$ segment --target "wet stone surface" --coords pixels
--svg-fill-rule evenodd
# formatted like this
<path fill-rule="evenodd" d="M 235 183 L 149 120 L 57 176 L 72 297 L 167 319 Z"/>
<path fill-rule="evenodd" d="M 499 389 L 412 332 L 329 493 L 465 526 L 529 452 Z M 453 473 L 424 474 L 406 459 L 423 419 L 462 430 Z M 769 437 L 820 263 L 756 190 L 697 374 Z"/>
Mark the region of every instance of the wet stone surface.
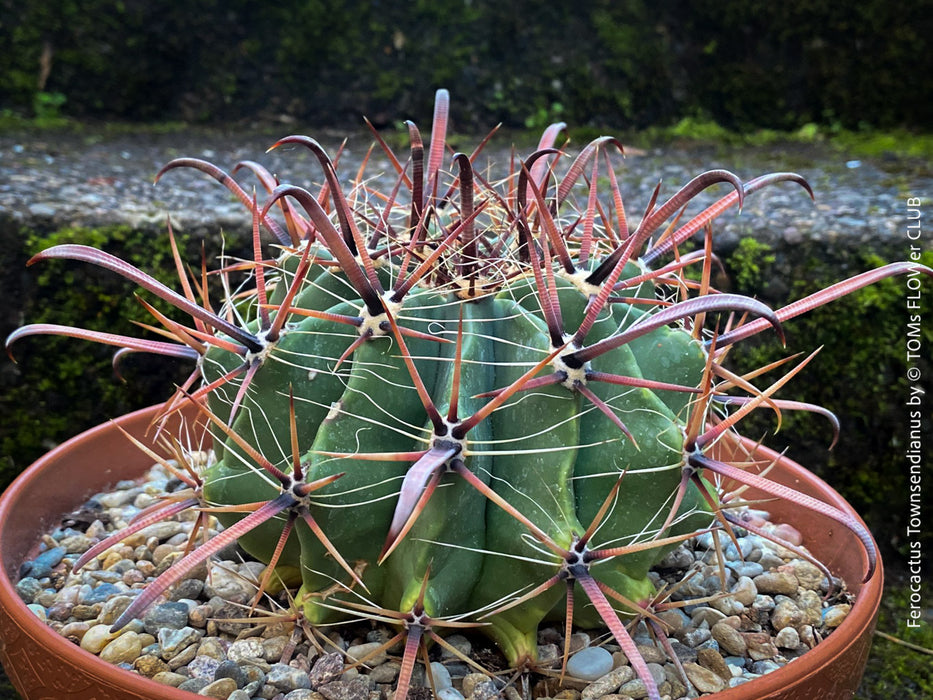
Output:
<path fill-rule="evenodd" d="M 95 134 L 92 128 L 82 133 L 0 134 L 0 221 L 39 232 L 75 226 L 92 227 L 127 225 L 135 229 L 163 233 L 170 215 L 174 230 L 196 237 L 215 237 L 222 230 L 231 239 L 248 240 L 251 220 L 225 188 L 203 174 L 182 170 L 168 173 L 153 187 L 153 174 L 175 157 L 207 159 L 229 173 L 240 160 L 259 161 L 284 182 L 314 189 L 323 178 L 311 155 L 296 147 L 283 147 L 266 154 L 271 144 L 288 133 L 288 127 L 269 131 L 232 133 L 192 129 L 177 133 Z M 814 188 L 815 202 L 798 186 L 789 184 L 765 189 L 747 198 L 740 215 L 734 211 L 718 219 L 715 236 L 718 253 L 732 251 L 742 237 L 752 236 L 777 248 L 794 248 L 811 241 L 818 248 L 859 248 L 870 244 L 873 250 L 900 243 L 898 225 L 903 215 L 902 185 L 908 180 L 910 192 L 933 190 L 933 173 L 907 158 L 887 157 L 853 159 L 825 144 L 777 143 L 766 146 L 729 146 L 681 142 L 640 149 L 630 146 L 616 168 L 633 227 L 660 178 L 665 199 L 700 172 L 721 167 L 736 173 L 744 182 L 767 172 L 792 171 L 804 176 Z M 341 131 L 298 130 L 315 138 L 333 155 L 346 136 L 348 142 L 340 157 L 338 174 L 345 179 L 355 175 L 373 139 L 361 124 Z M 511 157 L 512 138 L 503 136 L 490 142 L 477 161 L 482 170 L 491 162 L 505 174 Z M 378 148 L 372 155 L 366 171 L 370 177 L 382 175 L 391 183 L 395 170 Z M 233 175 L 249 192 L 255 182 L 246 171 Z M 571 141 L 567 152 L 577 153 L 585 144 Z M 519 149 L 524 156 L 534 151 L 533 141 Z M 467 142 L 479 143 L 481 136 Z"/>

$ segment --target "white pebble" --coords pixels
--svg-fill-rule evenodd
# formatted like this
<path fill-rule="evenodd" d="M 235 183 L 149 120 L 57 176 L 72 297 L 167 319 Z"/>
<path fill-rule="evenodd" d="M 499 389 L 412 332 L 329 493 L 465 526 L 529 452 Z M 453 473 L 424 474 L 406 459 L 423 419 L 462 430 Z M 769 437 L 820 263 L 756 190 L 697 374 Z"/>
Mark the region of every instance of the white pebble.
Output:
<path fill-rule="evenodd" d="M 796 649 L 800 644 L 800 639 L 798 631 L 792 627 L 786 627 L 781 629 L 775 637 L 775 642 L 778 647 L 789 649 Z"/>

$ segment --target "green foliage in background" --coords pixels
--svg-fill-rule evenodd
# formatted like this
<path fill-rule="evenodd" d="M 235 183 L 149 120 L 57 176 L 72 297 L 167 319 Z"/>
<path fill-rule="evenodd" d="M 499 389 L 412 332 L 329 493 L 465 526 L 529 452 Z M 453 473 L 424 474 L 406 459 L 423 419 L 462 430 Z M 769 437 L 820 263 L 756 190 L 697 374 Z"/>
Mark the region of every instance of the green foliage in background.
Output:
<path fill-rule="evenodd" d="M 907 622 L 910 617 L 911 605 L 911 592 L 905 582 L 897 580 L 886 585 L 876 630 L 926 650 L 906 647 L 888 638 L 876 636 L 862 682 L 855 700 L 887 700 L 893 696 L 903 700 L 923 700 L 933 696 L 933 676 L 930 672 L 930 652 L 933 648 L 933 619 L 928 612 L 918 626 L 908 627 Z"/>
<path fill-rule="evenodd" d="M 795 130 L 809 123 L 849 130 L 904 127 L 927 128 L 933 121 L 933 80 L 927 38 L 933 34 L 933 14 L 908 0 L 868 0 L 856 4 L 818 0 L 778 3 L 597 0 L 581 4 L 480 0 L 418 0 L 402 3 L 355 0 L 285 0 L 270 5 L 243 0 L 191 0 L 185 3 L 152 3 L 141 0 L 0 0 L 0 112 L 125 120 L 211 122 L 288 118 L 341 126 L 365 113 L 377 123 L 388 123 L 389 115 L 425 113 L 437 85 L 449 85 L 460 97 L 459 128 L 475 128 L 498 121 L 517 127 L 553 118 L 600 128 L 666 127 L 685 119 L 721 125 L 731 130 L 770 129 Z"/>
<path fill-rule="evenodd" d="M 774 263 L 776 258 L 770 246 L 751 237 L 747 237 L 740 240 L 736 249 L 729 258 L 729 264 L 732 271 L 734 283 L 741 289 L 756 290 L 760 287 L 762 280 L 762 269 Z"/>
<path fill-rule="evenodd" d="M 134 409 L 166 399 L 166 388 L 182 381 L 191 368 L 159 358 L 136 355 L 127 357 L 121 368 L 125 383 L 116 376 L 111 363 L 113 348 L 86 342 L 77 353 L 74 339 L 51 337 L 16 349 L 17 364 L 4 363 L 0 381 L 0 412 L 5 418 L 0 427 L 0 485 L 4 486 L 25 467 L 55 444 L 87 428 Z M 23 313 L 39 322 L 81 326 L 121 334 L 138 335 L 140 331 L 129 319 L 148 321 L 148 314 L 131 294 L 131 286 L 105 271 L 62 261 L 46 261 L 23 273 L 34 288 L 25 296 L 29 301 Z M 103 229 L 68 229 L 43 236 L 22 232 L 19 238 L 25 242 L 16 260 L 18 275 L 29 256 L 53 244 L 72 243 L 97 246 L 143 266 L 169 285 L 176 277 L 174 264 L 164 238 L 122 227 Z M 95 391 L 88 391 L 88 384 L 95 384 Z"/>

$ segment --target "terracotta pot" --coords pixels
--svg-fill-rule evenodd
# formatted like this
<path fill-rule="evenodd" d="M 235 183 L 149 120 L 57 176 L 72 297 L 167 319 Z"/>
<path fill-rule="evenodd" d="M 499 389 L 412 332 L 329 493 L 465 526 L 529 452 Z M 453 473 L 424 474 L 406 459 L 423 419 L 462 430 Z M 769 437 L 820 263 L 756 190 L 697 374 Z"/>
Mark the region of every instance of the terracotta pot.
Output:
<path fill-rule="evenodd" d="M 836 576 L 845 580 L 850 591 L 858 595 L 850 613 L 841 625 L 815 648 L 782 668 L 753 681 L 714 695 L 719 700 L 852 700 L 860 683 L 868 658 L 883 591 L 883 566 L 879 557 L 873 577 L 863 584 L 862 579 L 867 569 L 867 558 L 862 544 L 853 533 L 833 520 L 788 501 L 776 499 L 750 488 L 742 494 L 747 499 L 762 499 L 768 501 L 761 507 L 769 511 L 773 521 L 790 523 L 801 532 L 805 546 Z M 775 463 L 775 467 L 767 474 L 768 478 L 823 501 L 853 515 L 864 524 L 852 507 L 827 483 L 796 462 L 743 438 L 739 444 L 729 446 L 720 443 L 719 459 L 727 460 L 734 454 L 741 460 L 751 453 L 759 461 Z"/>
<path fill-rule="evenodd" d="M 198 697 L 119 669 L 86 652 L 50 630 L 26 607 L 13 588 L 19 569 L 42 533 L 57 525 L 60 516 L 74 509 L 92 495 L 118 480 L 138 477 L 152 462 L 109 423 L 86 432 L 61 445 L 28 468 L 0 498 L 0 662 L 24 700 L 151 700 L 187 700 Z M 837 575 L 844 577 L 859 597 L 844 623 L 815 649 L 780 670 L 715 696 L 723 700 L 756 699 L 805 700 L 852 697 L 859 684 L 867 658 L 882 592 L 881 566 L 869 582 L 861 585 L 865 559 L 859 542 L 847 529 L 791 503 L 773 502 L 767 506 L 777 520 L 792 522 L 803 534 L 808 547 Z M 758 457 L 779 462 L 770 477 L 852 513 L 851 507 L 825 483 L 791 460 L 777 457 L 772 451 L 759 448 Z M 156 408 L 150 408 L 122 417 L 114 422 L 142 440 Z"/>
<path fill-rule="evenodd" d="M 122 479 L 138 479 L 153 461 L 130 442 L 114 425 L 118 425 L 139 439 L 143 439 L 156 411 L 154 407 L 132 413 L 78 435 L 45 455 L 21 474 L 0 497 L 0 656 L 3 668 L 24 700 L 192 700 L 196 695 L 163 685 L 105 662 L 52 631 L 27 608 L 14 589 L 21 563 L 26 560 L 41 534 L 57 526 L 62 515 L 72 511 L 89 497 Z"/>

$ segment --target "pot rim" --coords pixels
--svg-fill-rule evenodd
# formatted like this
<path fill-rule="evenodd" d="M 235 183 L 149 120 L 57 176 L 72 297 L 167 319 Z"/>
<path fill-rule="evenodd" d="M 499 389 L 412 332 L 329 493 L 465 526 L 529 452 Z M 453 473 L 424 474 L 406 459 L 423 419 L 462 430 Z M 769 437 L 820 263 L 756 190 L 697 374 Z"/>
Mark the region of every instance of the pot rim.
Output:
<path fill-rule="evenodd" d="M 0 604 L 28 637 L 42 639 L 42 646 L 51 654 L 59 658 L 73 658 L 72 665 L 83 666 L 95 680 L 135 692 L 142 698 L 163 698 L 167 700 L 190 700 L 195 694 L 156 682 L 142 675 L 124 670 L 101 659 L 53 631 L 29 609 L 17 593 L 8 573 L 6 544 L 0 531 Z M 11 512 L 22 506 L 20 497 L 33 480 L 42 479 L 45 471 L 51 471 L 59 460 L 80 444 L 92 442 L 119 426 L 133 433 L 135 428 L 147 426 L 162 403 L 129 413 L 80 433 L 52 449 L 23 471 L 0 496 L 0 527 L 5 526 Z M 74 507 L 101 488 L 91 488 L 85 492 L 75 491 Z M 47 530 L 46 525 L 37 520 L 38 528 L 33 543 Z"/>
<path fill-rule="evenodd" d="M 866 581 L 846 579 L 846 586 L 857 596 L 845 621 L 815 647 L 777 670 L 738 686 L 721 691 L 713 696 L 718 700 L 745 700 L 749 698 L 768 697 L 772 694 L 798 687 L 804 691 L 809 678 L 821 671 L 829 659 L 839 658 L 855 652 L 854 648 L 864 635 L 873 634 L 884 586 L 883 564 L 879 553 L 873 576 Z M 748 438 L 742 437 L 738 441 L 741 450 L 752 452 L 763 462 L 782 466 L 796 483 L 795 487 L 809 493 L 819 493 L 820 499 L 853 516 L 870 533 L 862 518 L 846 500 L 826 482 L 789 457 Z M 867 555 L 860 545 L 859 550 L 862 562 L 867 563 Z M 814 695 L 804 692 L 799 697 L 809 700 Z M 877 553 L 877 544 L 872 536 L 871 541 Z M 754 687 L 754 695 L 749 695 L 747 689 Z"/>
<path fill-rule="evenodd" d="M 829 659 L 846 654 L 861 636 L 873 628 L 883 589 L 883 571 L 880 559 L 873 577 L 864 583 L 849 583 L 858 593 L 851 612 L 838 628 L 813 649 L 779 669 L 734 688 L 724 690 L 714 696 L 726 700 L 762 696 L 794 686 L 822 668 Z M 17 594 L 8 572 L 6 547 L 0 532 L 0 604 L 27 635 L 41 638 L 46 649 L 57 656 L 79 655 L 78 663 L 99 679 L 116 678 L 113 682 L 145 697 L 160 697 L 166 700 L 187 700 L 197 695 L 158 683 L 144 676 L 121 669 L 84 650 L 52 630 L 31 611 Z M 136 411 L 90 429 L 66 441 L 40 458 L 21 473 L 0 496 L 0 525 L 4 525 L 14 509 L 23 505 L 21 496 L 28 485 L 36 479 L 42 479 L 46 471 L 78 444 L 92 441 L 119 426 L 129 431 L 149 424 L 161 404 Z M 792 460 L 743 437 L 742 442 L 746 449 L 753 449 L 766 460 L 782 464 L 799 483 L 819 492 L 823 500 L 861 519 L 848 503 L 827 483 Z M 75 506 L 92 494 L 75 491 Z M 37 539 L 45 529 L 35 533 Z"/>

